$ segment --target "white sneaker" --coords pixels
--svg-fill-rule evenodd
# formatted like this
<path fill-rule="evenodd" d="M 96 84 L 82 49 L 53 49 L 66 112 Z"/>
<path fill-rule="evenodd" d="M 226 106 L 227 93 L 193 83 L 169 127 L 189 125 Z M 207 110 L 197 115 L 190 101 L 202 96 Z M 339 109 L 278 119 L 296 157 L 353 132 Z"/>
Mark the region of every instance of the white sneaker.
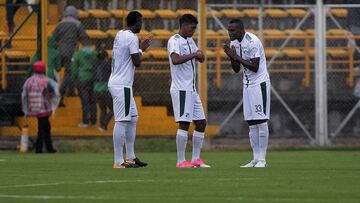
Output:
<path fill-rule="evenodd" d="M 255 160 L 251 160 L 250 162 L 244 165 L 240 166 L 242 168 L 249 168 L 254 167 L 257 163 L 257 161 Z"/>
<path fill-rule="evenodd" d="M 89 127 L 89 124 L 86 124 L 81 122 L 81 123 L 78 124 L 78 127 L 82 128 L 86 128 Z"/>
<path fill-rule="evenodd" d="M 100 127 L 97 129 L 101 132 L 105 132 L 107 130 L 105 129 L 101 127 Z"/>
<path fill-rule="evenodd" d="M 256 168 L 265 168 L 266 166 L 266 161 L 262 160 L 260 160 L 253 166 Z"/>

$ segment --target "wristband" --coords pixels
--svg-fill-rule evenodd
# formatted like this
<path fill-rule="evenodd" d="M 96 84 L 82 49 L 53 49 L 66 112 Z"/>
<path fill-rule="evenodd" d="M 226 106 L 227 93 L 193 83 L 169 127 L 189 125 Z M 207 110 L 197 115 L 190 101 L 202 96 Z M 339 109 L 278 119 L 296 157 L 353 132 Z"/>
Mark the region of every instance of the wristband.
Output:
<path fill-rule="evenodd" d="M 139 52 L 142 56 L 143 55 L 143 51 L 140 49 L 139 48 Z"/>

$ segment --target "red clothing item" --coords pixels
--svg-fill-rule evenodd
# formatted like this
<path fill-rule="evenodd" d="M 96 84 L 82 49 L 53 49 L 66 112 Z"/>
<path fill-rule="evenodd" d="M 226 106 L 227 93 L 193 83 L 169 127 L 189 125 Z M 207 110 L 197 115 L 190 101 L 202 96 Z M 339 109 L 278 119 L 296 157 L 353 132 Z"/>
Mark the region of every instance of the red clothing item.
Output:
<path fill-rule="evenodd" d="M 53 110 L 57 107 L 58 102 L 53 100 L 58 94 L 57 86 L 55 82 L 50 79 L 43 74 L 34 74 L 29 78 L 27 79 L 23 87 L 23 92 L 22 96 L 23 108 L 24 113 L 28 116 L 41 117 L 47 117 L 51 115 Z"/>

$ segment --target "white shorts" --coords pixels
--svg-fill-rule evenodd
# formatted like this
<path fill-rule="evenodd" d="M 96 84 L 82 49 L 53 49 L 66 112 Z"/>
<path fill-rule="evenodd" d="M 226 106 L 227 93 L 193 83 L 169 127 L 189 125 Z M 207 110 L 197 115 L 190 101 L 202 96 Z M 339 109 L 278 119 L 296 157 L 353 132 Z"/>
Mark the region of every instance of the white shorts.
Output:
<path fill-rule="evenodd" d="M 202 104 L 199 96 L 197 92 L 193 91 L 177 90 L 170 90 L 172 101 L 175 120 L 176 122 L 183 121 L 187 122 L 191 122 L 194 120 L 204 120 L 205 116 Z"/>
<path fill-rule="evenodd" d="M 126 86 L 124 86 L 114 87 L 108 87 L 113 99 L 113 108 L 115 121 L 131 121 L 131 117 L 136 117 L 138 114 L 135 101 L 133 97 L 132 87 Z"/>
<path fill-rule="evenodd" d="M 270 81 L 265 81 L 267 82 L 262 82 L 261 84 L 251 87 L 245 87 L 244 85 L 243 92 L 243 104 L 244 118 L 246 121 L 251 120 L 268 120 L 270 116 L 270 90 L 271 88 Z"/>

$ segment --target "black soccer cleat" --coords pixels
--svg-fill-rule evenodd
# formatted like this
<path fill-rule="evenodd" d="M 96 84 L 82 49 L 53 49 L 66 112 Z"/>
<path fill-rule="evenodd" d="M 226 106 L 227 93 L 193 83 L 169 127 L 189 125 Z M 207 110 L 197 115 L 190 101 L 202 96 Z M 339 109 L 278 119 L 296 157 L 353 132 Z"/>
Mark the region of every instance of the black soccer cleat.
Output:
<path fill-rule="evenodd" d="M 134 163 L 138 165 L 140 167 L 146 167 L 148 164 L 144 162 L 140 161 L 141 160 L 136 157 L 137 158 L 133 159 Z"/>
<path fill-rule="evenodd" d="M 142 167 L 133 160 L 128 159 L 124 161 L 122 165 L 126 167 L 124 168 L 137 168 Z"/>

